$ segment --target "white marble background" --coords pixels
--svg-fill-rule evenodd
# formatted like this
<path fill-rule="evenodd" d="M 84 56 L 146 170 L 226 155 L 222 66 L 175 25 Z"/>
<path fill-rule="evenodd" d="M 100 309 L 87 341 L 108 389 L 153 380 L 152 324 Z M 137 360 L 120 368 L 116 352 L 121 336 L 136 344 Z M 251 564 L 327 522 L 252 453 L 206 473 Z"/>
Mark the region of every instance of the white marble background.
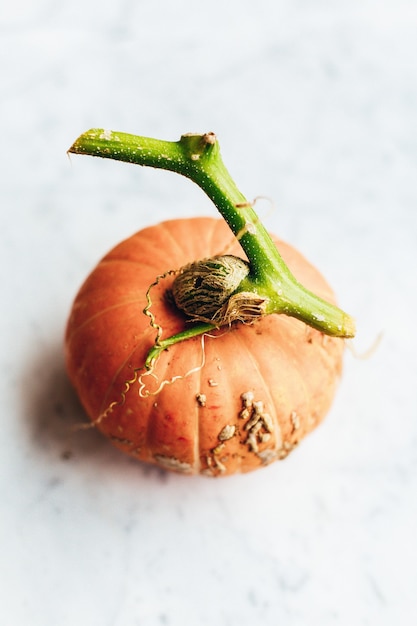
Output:
<path fill-rule="evenodd" d="M 193 1 L 3 0 L 0 21 L 0 150 L 2 341 L 1 353 L 0 588 L 2 624 L 9 626 L 243 626 L 284 624 L 288 626 L 382 626 L 417 624 L 417 401 L 416 394 L 417 94 L 417 3 L 410 0 L 265 0 Z M 224 158 L 246 196 L 266 195 L 274 199 L 274 210 L 258 205 L 268 227 L 300 248 L 331 279 L 342 305 L 358 319 L 357 351 L 365 350 L 383 330 L 383 340 L 373 357 L 362 361 L 347 353 L 343 383 L 327 421 L 286 460 L 254 474 L 215 481 L 166 474 L 124 458 L 95 432 L 73 434 L 70 428 L 84 417 L 63 370 L 62 337 L 72 298 L 88 271 L 110 247 L 142 226 L 173 216 L 216 214 L 198 188 L 175 175 L 65 154 L 73 139 L 93 125 L 173 140 L 186 131 L 215 131 L 220 139 Z"/>

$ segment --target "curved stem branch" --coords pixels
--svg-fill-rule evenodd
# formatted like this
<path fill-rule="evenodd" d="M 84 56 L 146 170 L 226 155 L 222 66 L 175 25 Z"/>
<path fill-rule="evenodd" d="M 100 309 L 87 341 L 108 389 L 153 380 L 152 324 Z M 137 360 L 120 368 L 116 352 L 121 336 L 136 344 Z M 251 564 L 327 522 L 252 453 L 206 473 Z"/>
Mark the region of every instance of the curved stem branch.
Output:
<path fill-rule="evenodd" d="M 208 323 L 199 323 L 188 328 L 166 339 L 159 340 L 151 349 L 148 353 L 145 362 L 145 368 L 149 371 L 156 362 L 162 352 L 166 350 L 176 343 L 211 332 L 211 331 L 216 330 L 216 326 Z"/>
<path fill-rule="evenodd" d="M 68 152 L 102 157 L 176 172 L 192 180 L 209 196 L 239 241 L 248 258 L 251 267 L 249 277 L 243 281 L 242 290 L 265 296 L 268 302 L 266 313 L 283 313 L 297 318 L 328 335 L 343 337 L 353 337 L 355 333 L 354 320 L 339 308 L 325 301 L 302 286 L 294 277 L 284 262 L 270 236 L 259 220 L 253 208 L 236 186 L 221 158 L 218 141 L 213 133 L 200 134 L 185 134 L 176 143 L 100 129 L 91 129 L 77 139 Z"/>

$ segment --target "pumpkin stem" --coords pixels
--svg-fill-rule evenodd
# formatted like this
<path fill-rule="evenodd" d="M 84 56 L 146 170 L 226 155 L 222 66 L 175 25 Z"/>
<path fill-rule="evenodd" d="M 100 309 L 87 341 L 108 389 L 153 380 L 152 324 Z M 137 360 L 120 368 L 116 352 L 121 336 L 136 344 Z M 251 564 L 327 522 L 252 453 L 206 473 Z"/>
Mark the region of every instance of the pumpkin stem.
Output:
<path fill-rule="evenodd" d="M 253 208 L 236 186 L 221 158 L 219 144 L 214 133 L 198 134 L 185 134 L 176 142 L 165 141 L 101 129 L 91 129 L 79 137 L 71 147 L 69 153 L 84 154 L 124 161 L 141 165 L 170 170 L 185 176 L 197 184 L 210 197 L 240 243 L 249 261 L 250 271 L 234 293 L 252 294 L 265 301 L 264 314 L 281 313 L 295 317 L 326 334 L 344 338 L 354 337 L 355 324 L 353 319 L 339 308 L 325 301 L 302 286 L 293 276 Z M 194 327 L 193 336 L 212 330 L 217 324 L 205 324 Z M 189 327 L 184 338 L 181 332 L 176 338 L 175 342 L 189 338 Z M 155 348 L 159 353 L 163 345 L 171 339 L 160 342 Z"/>
<path fill-rule="evenodd" d="M 204 335 L 216 329 L 215 325 L 208 323 L 198 323 L 185 329 L 185 330 L 165 339 L 159 339 L 148 353 L 145 363 L 145 367 L 147 371 L 152 371 L 161 353 L 177 343 L 199 336 Z"/>

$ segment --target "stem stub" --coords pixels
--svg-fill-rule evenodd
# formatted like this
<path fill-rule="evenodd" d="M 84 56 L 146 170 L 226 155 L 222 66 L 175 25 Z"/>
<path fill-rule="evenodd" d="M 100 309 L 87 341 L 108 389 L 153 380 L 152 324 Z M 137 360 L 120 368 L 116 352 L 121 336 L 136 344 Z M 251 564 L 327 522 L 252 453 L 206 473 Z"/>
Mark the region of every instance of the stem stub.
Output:
<path fill-rule="evenodd" d="M 176 305 L 183 312 L 193 321 L 202 321 L 211 323 L 218 327 L 226 325 L 238 320 L 248 323 L 265 313 L 265 299 L 251 292 L 237 291 L 242 282 L 249 275 L 250 267 L 247 262 L 233 255 L 223 255 L 194 262 L 181 269 L 172 286 L 172 295 Z"/>

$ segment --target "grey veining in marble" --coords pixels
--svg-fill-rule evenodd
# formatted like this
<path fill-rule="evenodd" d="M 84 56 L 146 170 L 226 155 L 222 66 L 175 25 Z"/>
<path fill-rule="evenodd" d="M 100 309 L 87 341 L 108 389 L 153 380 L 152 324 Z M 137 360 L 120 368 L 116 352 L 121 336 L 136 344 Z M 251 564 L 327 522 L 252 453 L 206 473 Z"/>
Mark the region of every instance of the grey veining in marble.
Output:
<path fill-rule="evenodd" d="M 384 626 L 417 624 L 417 346 L 415 325 L 417 252 L 417 4 L 410 0 L 354 0 L 350 2 L 265 0 L 198 3 L 187 0 L 151 2 L 17 0 L 2 7 L 0 23 L 0 198 L 0 267 L 2 291 L 0 533 L 0 574 L 1 622 L 9 626 L 278 626 Z M 215 481 L 167 474 L 125 458 L 94 431 L 76 431 L 73 427 L 85 419 L 64 371 L 62 337 L 71 302 L 84 277 L 102 255 L 120 239 L 149 224 L 175 216 L 216 214 L 198 188 L 171 174 L 86 158 L 67 158 L 66 149 L 79 134 L 93 125 L 173 140 L 186 131 L 216 131 L 225 160 L 245 195 L 271 197 L 259 210 L 268 227 L 303 251 L 330 279 L 343 306 L 358 318 L 357 352 L 364 352 L 382 331 L 382 342 L 370 358 L 360 360 L 347 351 L 343 380 L 328 419 L 288 459 L 253 474 Z"/>

